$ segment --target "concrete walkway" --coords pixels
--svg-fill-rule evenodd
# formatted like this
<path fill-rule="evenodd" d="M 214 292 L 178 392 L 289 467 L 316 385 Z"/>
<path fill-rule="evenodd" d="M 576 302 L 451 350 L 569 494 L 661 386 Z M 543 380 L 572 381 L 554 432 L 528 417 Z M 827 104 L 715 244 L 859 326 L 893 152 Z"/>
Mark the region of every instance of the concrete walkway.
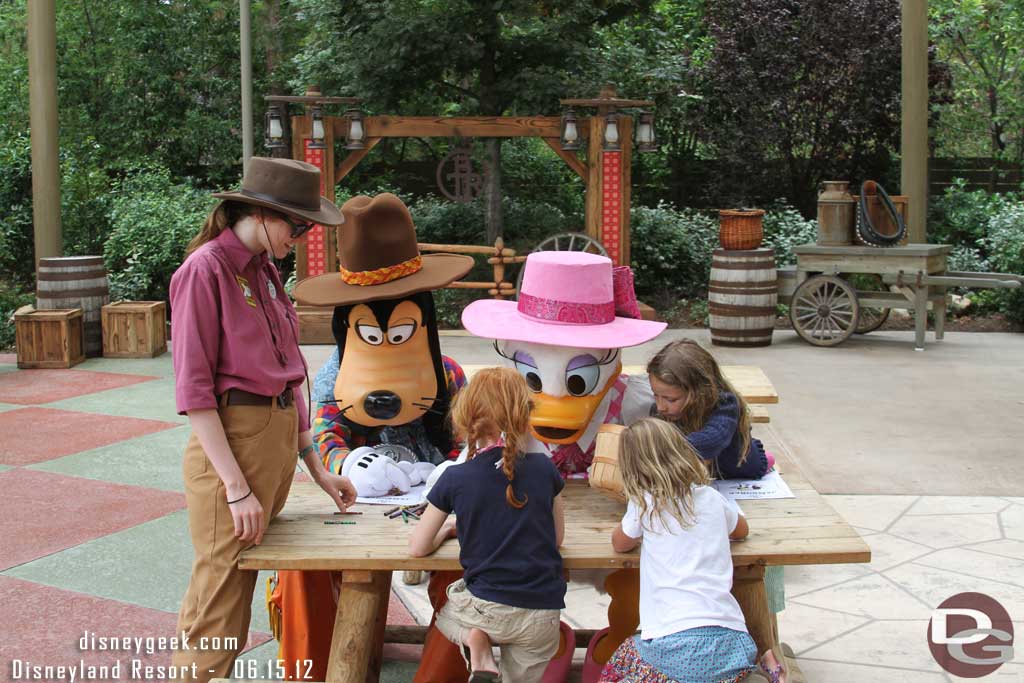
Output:
<path fill-rule="evenodd" d="M 782 331 L 771 348 L 714 351 L 723 363 L 760 365 L 776 385 L 781 403 L 771 408 L 771 430 L 830 503 L 860 531 L 874 552 L 872 565 L 820 566 L 786 570 L 787 608 L 779 617 L 782 636 L 795 650 L 809 681 L 949 681 L 929 654 L 925 634 L 932 609 L 956 592 L 979 591 L 998 599 L 1011 614 L 1018 634 L 1024 629 L 1024 503 L 1019 462 L 1024 431 L 1024 335 L 955 333 L 915 354 L 910 332 L 876 333 L 831 350 L 812 347 Z M 171 356 L 135 361 L 96 359 L 64 371 L 18 371 L 10 355 L 0 357 L 0 562 L 0 680 L 10 680 L 12 659 L 50 665 L 119 659 L 118 653 L 82 652 L 76 647 L 84 629 L 103 635 L 169 635 L 192 558 L 183 508 L 180 456 L 189 433 L 185 420 L 174 412 Z M 582 628 L 605 626 L 606 598 L 574 583 L 567 597 L 566 619 Z M 245 658 L 262 676 L 276 649 L 268 634 L 261 594 L 253 600 L 253 629 Z M 390 618 L 397 623 L 429 620 L 422 587 L 403 587 L 398 579 Z M 444 351 L 463 363 L 493 363 L 495 356 L 487 341 L 448 333 L 441 339 Z M 695 331 L 667 331 L 656 343 L 625 351 L 625 363 L 643 363 L 668 339 L 689 334 L 707 344 L 707 333 Z M 395 659 L 394 649 L 383 679 L 408 681 L 416 664 Z M 988 679 L 1024 681 L 1024 658 L 1019 656 Z M 332 349 L 307 346 L 304 350 L 314 373 Z M 142 659 L 159 664 L 167 658 L 158 652 Z"/>

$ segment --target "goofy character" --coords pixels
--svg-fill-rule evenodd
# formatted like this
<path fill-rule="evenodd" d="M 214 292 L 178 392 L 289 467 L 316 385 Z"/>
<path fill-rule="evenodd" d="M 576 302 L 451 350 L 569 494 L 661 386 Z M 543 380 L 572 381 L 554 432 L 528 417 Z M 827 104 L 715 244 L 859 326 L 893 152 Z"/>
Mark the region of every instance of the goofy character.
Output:
<path fill-rule="evenodd" d="M 597 433 L 603 424 L 627 425 L 650 414 L 655 401 L 647 377 L 622 375 L 621 349 L 651 341 L 665 329 L 666 323 L 641 320 L 629 267 L 615 267 L 607 257 L 578 252 L 539 252 L 528 255 L 518 301 L 477 300 L 463 311 L 462 324 L 474 335 L 494 339 L 496 352 L 523 375 L 534 396 L 535 407 L 530 418 L 533 443 L 527 448 L 547 453 L 565 478 L 585 478 L 593 458 Z M 561 648 L 544 676 L 544 682 L 563 681 L 572 658 L 574 635 L 563 621 Z M 592 640 L 584 666 L 584 681 L 596 681 L 601 668 L 596 663 L 615 638 L 604 639 L 604 630 Z M 602 574 L 595 578 L 614 596 L 632 593 L 637 572 Z M 595 649 L 602 640 L 609 641 L 594 655 Z"/>
<path fill-rule="evenodd" d="M 466 383 L 463 371 L 452 359 L 441 356 L 432 291 L 464 276 L 474 266 L 472 257 L 448 254 L 420 255 L 411 214 L 398 197 L 385 193 L 375 197 L 357 196 L 342 205 L 346 227 L 339 233 L 338 248 L 341 276 L 326 274 L 301 281 L 293 293 L 301 304 L 335 307 L 331 326 L 338 348 L 314 380 L 314 396 L 320 405 L 313 423 L 314 441 L 328 470 L 348 473 L 360 496 L 381 496 L 393 490 L 403 492 L 454 453 L 455 444 L 446 422 L 449 400 Z M 280 571 L 270 599 L 271 622 L 281 643 L 280 656 L 284 661 L 312 660 L 312 680 L 325 680 L 342 573 L 323 571 Z M 455 645 L 435 642 L 432 659 L 444 679 L 446 667 L 457 675 L 465 670 Z M 431 593 L 436 581 L 446 587 L 459 573 L 435 572 L 431 579 Z"/>

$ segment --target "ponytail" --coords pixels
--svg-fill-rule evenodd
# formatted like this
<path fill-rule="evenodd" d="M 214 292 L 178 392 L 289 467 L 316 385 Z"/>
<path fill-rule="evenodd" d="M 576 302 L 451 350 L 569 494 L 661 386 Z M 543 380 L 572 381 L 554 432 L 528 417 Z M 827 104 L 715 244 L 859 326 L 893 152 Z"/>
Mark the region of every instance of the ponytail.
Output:
<path fill-rule="evenodd" d="M 515 462 L 519 455 L 518 450 L 506 443 L 503 453 L 502 462 L 502 469 L 509 481 L 509 483 L 506 488 L 505 497 L 508 504 L 514 508 L 519 509 L 523 508 L 528 501 L 528 496 L 524 495 L 522 501 L 516 498 L 513 486 L 513 482 L 515 474 Z"/>
<path fill-rule="evenodd" d="M 247 216 L 255 213 L 262 207 L 235 201 L 221 201 L 209 213 L 201 229 L 192 239 L 186 247 L 185 256 L 187 257 L 204 244 L 216 238 L 225 230 L 235 225 L 238 221 Z"/>

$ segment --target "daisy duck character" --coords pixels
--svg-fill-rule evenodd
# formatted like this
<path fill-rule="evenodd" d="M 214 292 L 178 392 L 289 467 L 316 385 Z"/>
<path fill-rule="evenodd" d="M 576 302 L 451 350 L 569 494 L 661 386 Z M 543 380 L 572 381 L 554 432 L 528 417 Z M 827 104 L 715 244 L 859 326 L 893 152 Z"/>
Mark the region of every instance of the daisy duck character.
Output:
<path fill-rule="evenodd" d="M 535 407 L 530 419 L 533 442 L 527 449 L 547 453 L 564 477 L 585 478 L 593 458 L 597 431 L 605 424 L 627 425 L 651 414 L 654 400 L 647 376 L 622 375 L 621 349 L 651 341 L 665 329 L 666 323 L 641 320 L 633 289 L 632 274 L 628 267 L 615 267 L 607 257 L 578 252 L 536 252 L 527 257 L 519 301 L 479 300 L 466 307 L 461 320 L 471 334 L 494 339 L 496 352 L 523 375 L 534 394 Z M 597 572 L 575 577 L 607 589 L 613 598 L 612 609 L 636 610 L 637 572 L 629 570 L 611 573 Z M 605 629 L 594 636 L 584 666 L 584 682 L 596 681 L 601 667 L 621 638 Z M 543 680 L 548 683 L 564 680 L 572 658 L 573 630 L 562 622 L 562 643 Z M 629 624 L 633 619 L 629 615 L 615 622 Z"/>

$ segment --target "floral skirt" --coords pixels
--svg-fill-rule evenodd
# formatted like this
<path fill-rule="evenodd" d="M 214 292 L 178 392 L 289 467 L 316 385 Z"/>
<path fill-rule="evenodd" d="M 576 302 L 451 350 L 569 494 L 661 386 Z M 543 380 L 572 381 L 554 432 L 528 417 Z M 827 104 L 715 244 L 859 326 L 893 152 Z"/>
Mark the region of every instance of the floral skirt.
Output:
<path fill-rule="evenodd" d="M 732 683 L 745 680 L 755 669 L 756 648 L 749 634 L 721 627 L 712 626 L 685 630 L 675 634 L 644 641 L 638 636 L 626 639 L 603 668 L 600 683 Z"/>

